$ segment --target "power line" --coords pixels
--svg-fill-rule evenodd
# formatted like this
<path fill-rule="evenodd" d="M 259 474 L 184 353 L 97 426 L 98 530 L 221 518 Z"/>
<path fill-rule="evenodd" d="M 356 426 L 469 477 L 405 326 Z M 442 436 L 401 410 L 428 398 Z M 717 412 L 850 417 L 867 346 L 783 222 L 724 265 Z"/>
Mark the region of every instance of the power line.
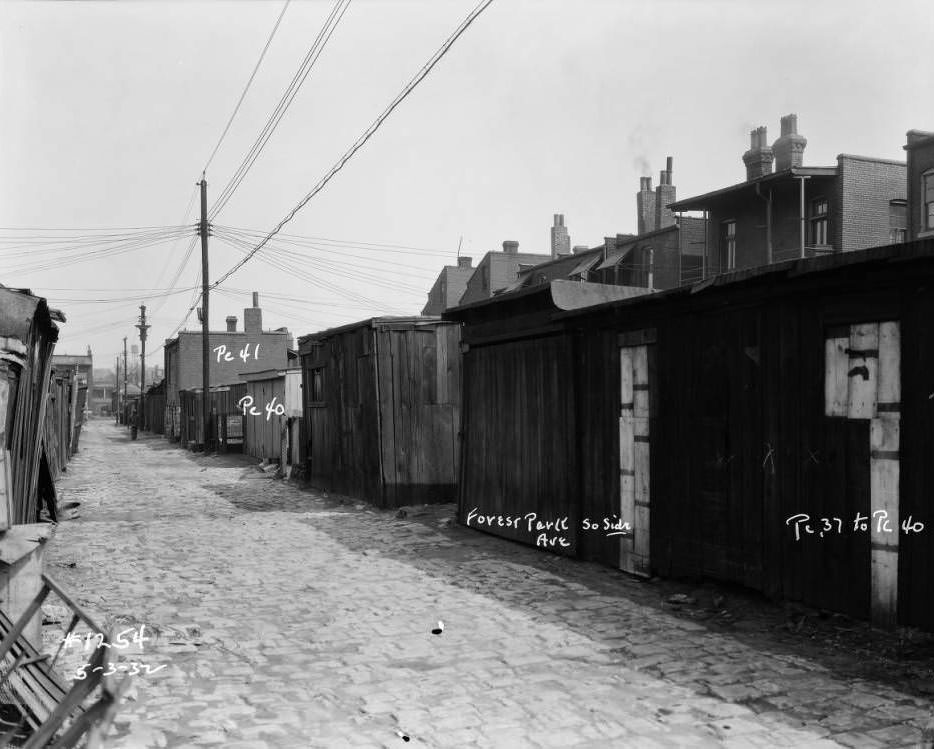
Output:
<path fill-rule="evenodd" d="M 213 219 L 224 207 L 231 198 L 277 128 L 282 118 L 300 89 L 349 6 L 351 0 L 336 0 L 334 6 L 317 36 L 272 114 L 267 120 L 260 134 L 234 174 L 222 190 L 210 209 L 209 218 Z"/>
<path fill-rule="evenodd" d="M 369 139 L 395 109 L 429 73 L 447 52 L 454 43 L 483 11 L 491 4 L 493 0 L 483 0 L 465 19 L 396 97 L 319 182 L 277 225 L 265 238 L 242 259 L 212 284 L 211 288 L 216 288 L 246 263 L 302 209 L 331 179 Z"/>
<path fill-rule="evenodd" d="M 277 31 L 291 0 L 286 1 L 264 46 L 259 58 L 221 135 L 202 171 L 206 173 L 227 133 L 235 117 L 238 112 L 260 66 L 271 43 Z"/>
<path fill-rule="evenodd" d="M 197 187 L 195 186 L 192 190 L 186 209 L 184 217 L 181 224 L 187 226 L 197 192 Z M 167 256 L 166 261 L 154 285 L 158 286 L 169 266 L 169 257 Z M 169 254 L 174 251 L 178 242 L 176 241 L 171 249 Z M 172 285 L 174 286 L 174 279 Z"/>

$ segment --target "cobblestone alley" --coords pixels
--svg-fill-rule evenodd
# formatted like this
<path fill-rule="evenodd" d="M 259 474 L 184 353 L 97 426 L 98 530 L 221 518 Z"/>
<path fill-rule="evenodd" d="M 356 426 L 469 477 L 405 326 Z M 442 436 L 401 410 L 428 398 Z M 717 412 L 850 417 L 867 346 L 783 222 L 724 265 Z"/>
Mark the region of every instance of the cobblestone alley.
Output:
<path fill-rule="evenodd" d="M 49 549 L 47 567 L 87 609 L 118 629 L 145 624 L 143 654 L 123 655 L 162 669 L 138 676 L 111 729 L 115 747 L 223 747 L 231 749 L 362 746 L 623 747 L 731 746 L 735 747 L 910 746 L 919 742 L 930 715 L 930 651 L 915 641 L 920 657 L 906 661 L 911 648 L 893 635 L 874 635 L 862 624 L 794 614 L 733 592 L 633 580 L 612 570 L 566 560 L 452 525 L 453 508 L 410 509 L 406 517 L 304 490 L 268 476 L 242 456 L 197 457 L 148 434 L 131 443 L 125 429 L 100 419 L 89 422 L 81 446 L 60 486 L 61 502 L 80 501 L 76 518 L 60 523 Z M 66 651 L 69 670 L 86 658 L 79 648 Z M 839 646 L 839 636 L 852 636 L 853 645 Z"/>

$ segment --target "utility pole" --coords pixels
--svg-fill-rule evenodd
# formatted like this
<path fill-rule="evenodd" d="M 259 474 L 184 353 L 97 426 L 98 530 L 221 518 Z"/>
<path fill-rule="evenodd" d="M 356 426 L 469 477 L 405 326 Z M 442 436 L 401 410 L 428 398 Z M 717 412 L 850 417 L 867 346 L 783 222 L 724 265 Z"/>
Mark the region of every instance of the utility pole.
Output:
<path fill-rule="evenodd" d="M 141 364 L 140 387 L 140 427 L 146 429 L 145 416 L 145 358 L 147 331 L 150 326 L 146 322 L 146 306 L 141 304 L 140 322 L 135 326 L 138 327 L 141 344 Z"/>
<path fill-rule="evenodd" d="M 114 380 L 113 401 L 115 419 L 117 424 L 119 424 L 119 417 L 120 411 L 119 404 L 120 400 L 119 395 L 119 375 L 120 371 L 119 362 L 119 353 L 116 357 L 115 376 Z"/>
<path fill-rule="evenodd" d="M 127 400 L 127 378 L 128 374 L 127 363 L 127 337 L 123 337 L 124 351 L 123 357 L 124 363 L 124 388 L 123 411 L 125 416 Z"/>
<path fill-rule="evenodd" d="M 207 197 L 207 187 L 206 178 L 204 174 L 200 183 L 201 217 L 199 229 L 202 251 L 202 378 L 203 382 L 202 393 L 203 449 L 207 454 L 211 442 L 209 429 L 210 421 L 210 372 L 209 309 L 208 240 Z"/>

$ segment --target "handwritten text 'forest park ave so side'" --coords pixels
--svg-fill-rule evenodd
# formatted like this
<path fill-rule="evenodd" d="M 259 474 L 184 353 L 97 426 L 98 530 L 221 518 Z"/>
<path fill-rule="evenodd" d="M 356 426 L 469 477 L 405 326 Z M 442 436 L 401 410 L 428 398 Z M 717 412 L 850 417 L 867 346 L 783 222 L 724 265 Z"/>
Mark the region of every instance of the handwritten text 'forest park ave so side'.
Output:
<path fill-rule="evenodd" d="M 550 520 L 540 519 L 535 512 L 514 516 L 481 514 L 476 506 L 467 515 L 467 526 L 509 528 L 536 534 L 536 546 L 545 547 L 570 547 L 571 543 L 561 534 L 569 532 L 569 517 L 565 516 Z M 615 515 L 600 520 L 584 518 L 581 523 L 581 530 L 591 532 L 603 531 L 606 536 L 631 536 L 633 532 L 631 524 Z"/>

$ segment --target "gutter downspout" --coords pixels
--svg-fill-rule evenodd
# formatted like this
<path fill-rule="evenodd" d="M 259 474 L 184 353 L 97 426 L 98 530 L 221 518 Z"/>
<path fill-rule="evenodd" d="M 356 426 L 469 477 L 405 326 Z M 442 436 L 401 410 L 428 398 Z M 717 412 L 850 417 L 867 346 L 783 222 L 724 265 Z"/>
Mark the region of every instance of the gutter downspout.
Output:
<path fill-rule="evenodd" d="M 708 222 L 709 213 L 706 209 L 704 212 L 704 247 L 702 263 L 702 280 L 706 280 L 707 276 L 709 262 L 708 259 L 708 229 L 709 231 Z"/>
<path fill-rule="evenodd" d="M 761 193 L 759 181 L 755 186 L 756 195 L 765 201 L 766 205 L 766 241 L 767 265 L 773 264 L 773 256 L 771 232 L 772 196 L 771 189 L 767 198 Z"/>
<path fill-rule="evenodd" d="M 803 259 L 806 257 L 806 245 L 805 241 L 806 229 L 805 191 L 805 180 L 810 177 L 802 175 L 795 175 L 800 181 L 800 200 L 799 217 L 800 227 L 799 236 L 800 258 Z"/>

